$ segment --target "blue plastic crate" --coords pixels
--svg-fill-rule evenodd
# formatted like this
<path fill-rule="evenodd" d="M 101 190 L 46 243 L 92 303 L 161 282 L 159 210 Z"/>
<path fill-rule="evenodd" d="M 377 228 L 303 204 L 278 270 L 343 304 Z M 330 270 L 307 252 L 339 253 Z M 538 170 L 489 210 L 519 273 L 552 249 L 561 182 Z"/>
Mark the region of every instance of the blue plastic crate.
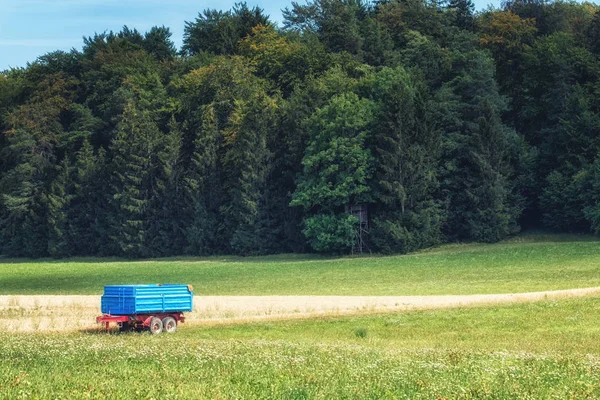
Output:
<path fill-rule="evenodd" d="M 101 299 L 101 312 L 105 314 L 118 315 L 149 314 L 153 313 L 180 312 L 192 311 L 193 292 L 190 285 L 163 284 L 150 284 L 148 285 L 110 285 L 104 287 L 104 293 Z"/>

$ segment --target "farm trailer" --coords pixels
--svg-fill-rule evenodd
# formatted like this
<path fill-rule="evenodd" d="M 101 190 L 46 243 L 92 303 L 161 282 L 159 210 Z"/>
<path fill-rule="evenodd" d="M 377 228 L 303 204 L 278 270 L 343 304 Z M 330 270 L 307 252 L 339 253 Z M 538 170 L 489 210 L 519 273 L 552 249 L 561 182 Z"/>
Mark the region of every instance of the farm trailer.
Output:
<path fill-rule="evenodd" d="M 96 318 L 97 323 L 105 323 L 107 332 L 111 323 L 116 323 L 122 331 L 134 330 L 139 331 L 147 329 L 153 334 L 158 334 L 164 331 L 170 333 L 175 332 L 178 324 L 185 321 L 183 312 L 192 311 L 193 301 L 193 290 L 191 285 L 156 284 L 148 285 L 110 285 L 104 287 L 104 293 L 101 299 L 101 309 L 102 315 Z"/>

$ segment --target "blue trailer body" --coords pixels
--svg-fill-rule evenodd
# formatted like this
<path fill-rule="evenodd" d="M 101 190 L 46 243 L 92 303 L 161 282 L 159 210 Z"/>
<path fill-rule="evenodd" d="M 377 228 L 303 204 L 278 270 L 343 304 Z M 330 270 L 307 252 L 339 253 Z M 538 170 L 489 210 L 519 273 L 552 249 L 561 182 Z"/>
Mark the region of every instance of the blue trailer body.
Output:
<path fill-rule="evenodd" d="M 104 294 L 101 299 L 101 312 L 105 314 L 116 315 L 128 315 L 192 311 L 193 293 L 190 286 L 186 285 L 164 284 L 166 285 L 150 284 L 148 285 L 110 285 L 104 287 Z"/>

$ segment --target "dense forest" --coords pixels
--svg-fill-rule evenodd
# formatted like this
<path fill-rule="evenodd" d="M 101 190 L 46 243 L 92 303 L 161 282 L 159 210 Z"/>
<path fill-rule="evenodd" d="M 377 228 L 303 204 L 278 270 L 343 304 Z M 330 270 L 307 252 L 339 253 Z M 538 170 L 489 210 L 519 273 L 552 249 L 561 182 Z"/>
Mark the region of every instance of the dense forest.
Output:
<path fill-rule="evenodd" d="M 183 47 L 177 50 L 167 27 L 155 27 L 144 34 L 129 27 L 84 38 L 82 50 L 50 52 L 24 67 L 0 73 L 0 252 L 7 256 L 100 256 L 153 257 L 174 255 L 249 254 L 300 252 L 349 253 L 356 241 L 358 219 L 347 210 L 353 205 L 362 204 L 368 211 L 367 250 L 375 252 L 402 253 L 448 241 L 497 241 L 528 228 L 600 233 L 600 7 L 590 3 L 535 0 L 514 0 L 478 13 L 469 0 L 384 0 L 370 4 L 357 0 L 313 0 L 284 9 L 282 26 L 273 24 L 261 9 L 239 3 L 230 11 L 206 10 L 185 24 Z"/>

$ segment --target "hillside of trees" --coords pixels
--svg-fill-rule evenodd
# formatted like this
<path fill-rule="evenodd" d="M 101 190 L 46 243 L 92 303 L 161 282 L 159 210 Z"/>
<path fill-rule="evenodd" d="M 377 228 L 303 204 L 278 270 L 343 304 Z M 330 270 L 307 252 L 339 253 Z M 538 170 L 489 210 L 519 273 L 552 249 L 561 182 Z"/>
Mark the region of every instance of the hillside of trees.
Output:
<path fill-rule="evenodd" d="M 305 4 L 293 3 L 283 12 L 284 24 L 275 26 L 261 9 L 239 4 L 229 11 L 205 10 L 186 24 L 182 49 L 175 48 L 167 27 L 154 27 L 145 34 L 128 28 L 84 38 L 82 50 L 58 51 L 41 56 L 26 67 L 0 73 L 0 252 L 6 256 L 46 257 L 87 256 L 159 257 L 172 255 L 257 254 L 312 251 L 335 254 L 348 253 L 356 239 L 357 218 L 348 213 L 349 205 L 365 204 L 369 214 L 368 250 L 375 252 L 402 253 L 449 241 L 494 242 L 528 228 L 600 233 L 600 7 L 594 4 L 559 1 L 517 0 L 475 14 L 471 0 L 383 0 L 372 4 L 356 0 L 311 0 Z"/>

